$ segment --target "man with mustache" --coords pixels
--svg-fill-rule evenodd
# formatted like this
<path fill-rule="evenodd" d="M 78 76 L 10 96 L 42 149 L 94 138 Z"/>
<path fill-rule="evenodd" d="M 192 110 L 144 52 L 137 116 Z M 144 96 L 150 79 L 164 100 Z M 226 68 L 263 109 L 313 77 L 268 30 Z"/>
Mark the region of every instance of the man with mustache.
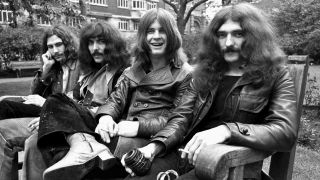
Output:
<path fill-rule="evenodd" d="M 47 96 L 56 93 L 66 93 L 71 91 L 78 81 L 80 74 L 80 69 L 77 56 L 78 46 L 78 40 L 74 34 L 66 27 L 61 25 L 58 25 L 48 28 L 44 33 L 42 41 L 42 56 L 43 66 L 37 73 L 32 83 L 31 88 L 32 95 L 27 96 L 20 102 L 3 99 L 0 103 L 0 179 L 4 179 L 8 180 L 12 178 L 12 174 L 13 160 L 15 153 L 23 149 L 24 141 L 31 135 L 33 131 L 37 129 L 39 125 L 39 118 L 20 118 L 23 117 L 38 117 Z"/>
<path fill-rule="evenodd" d="M 151 170 L 146 177 L 134 179 L 150 179 L 159 173 L 171 169 L 176 170 L 181 176 L 177 179 L 197 179 L 194 168 L 199 154 L 204 149 L 211 145 L 220 143 L 244 146 L 267 151 L 290 151 L 296 140 L 298 129 L 296 111 L 296 96 L 294 86 L 288 67 L 284 65 L 285 55 L 277 43 L 274 29 L 264 13 L 249 3 L 241 3 L 224 8 L 217 13 L 203 35 L 195 69 L 193 73 L 193 79 L 181 100 L 180 105 L 174 110 L 168 120 L 168 124 L 151 139 L 152 143 L 140 149 L 146 157 L 157 152 L 163 157 L 154 158 Z M 249 179 L 261 179 L 261 171 L 257 171 L 245 177 Z M 174 175 L 173 170 L 159 174 L 158 178 L 163 179 L 170 174 Z M 163 144 L 153 151 L 149 149 L 155 144 Z M 174 149 L 181 145 L 181 155 Z"/>

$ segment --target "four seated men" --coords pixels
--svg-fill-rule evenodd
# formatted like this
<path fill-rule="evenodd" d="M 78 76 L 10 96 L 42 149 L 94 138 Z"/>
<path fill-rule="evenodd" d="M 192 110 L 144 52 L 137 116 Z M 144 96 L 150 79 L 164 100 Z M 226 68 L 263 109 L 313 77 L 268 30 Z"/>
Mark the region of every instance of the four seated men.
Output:
<path fill-rule="evenodd" d="M 102 80 L 108 82 L 116 70 L 106 68 L 106 76 L 97 76 L 108 58 L 111 62 L 118 57 L 130 58 L 124 55 L 126 51 L 119 51 L 117 44 L 122 44 L 122 40 L 114 40 L 118 36 L 109 25 L 97 24 L 86 26 L 81 34 L 79 57 L 86 80 L 79 80 L 80 84 L 74 92 L 78 92 L 81 102 L 77 104 L 62 94 L 52 94 L 46 102 L 41 112 L 39 141 L 36 133 L 29 139 L 27 145 L 27 158 L 24 165 L 24 179 L 42 179 L 43 172 L 47 167 L 39 167 L 33 162 L 44 162 L 31 156 L 40 156 L 39 147 L 44 159 L 49 167 L 44 173 L 44 179 L 56 179 L 60 175 L 64 176 L 71 173 L 75 179 L 90 178 L 89 169 L 95 172 L 104 173 L 100 170 L 95 171 L 96 165 L 112 174 L 111 166 L 125 170 L 129 176 L 121 176 L 126 179 L 156 179 L 160 172 L 174 170 L 181 176 L 177 179 L 197 179 L 194 168 L 199 152 L 208 145 L 221 143 L 244 146 L 267 151 L 289 151 L 297 138 L 296 97 L 293 83 L 284 59 L 285 55 L 277 43 L 274 29 L 267 17 L 261 10 L 247 3 L 242 3 L 223 8 L 217 13 L 204 33 L 191 80 L 186 72 L 180 73 L 180 66 L 175 64 L 175 54 L 179 54 L 182 42 L 172 42 L 181 40 L 180 34 L 175 32 L 176 26 L 172 21 L 172 17 L 163 9 L 148 11 L 140 23 L 138 33 L 138 41 L 135 52 L 139 61 L 126 70 L 119 79 L 115 91 L 111 88 L 95 90 L 104 86 Z M 129 143 L 138 138 L 145 138 L 137 150 L 141 153 L 140 168 L 144 168 L 142 161 L 152 162 L 149 171 L 144 174 L 138 174 L 137 168 L 128 165 L 126 159 L 131 153 L 121 152 L 120 156 L 114 155 L 121 164 L 116 161 L 111 163 L 110 159 L 102 159 L 113 155 L 108 151 L 113 148 L 112 153 L 123 150 L 118 147 L 113 147 L 112 142 L 118 143 L 123 138 Z M 161 127 L 153 131 L 154 123 L 162 122 Z M 247 178 L 260 179 L 262 174 L 258 173 Z M 73 109 L 70 114 L 59 114 L 68 109 Z M 113 57 L 112 50 L 118 51 L 118 55 Z M 151 116 L 149 112 L 154 112 L 158 117 Z M 107 38 L 111 33 L 113 37 L 111 41 Z M 86 109 L 80 108 L 87 102 Z M 81 156 L 83 162 L 76 162 Z M 65 141 L 55 141 L 56 137 Z M 123 121 L 124 113 L 128 118 Z M 107 148 L 103 143 L 111 144 Z M 150 95 L 149 99 L 141 98 Z M 160 99 L 164 106 L 159 105 Z M 104 47 L 101 52 L 98 47 Z M 177 152 L 180 146 L 182 152 Z M 158 78 L 157 82 L 150 81 Z M 169 97 L 178 99 L 173 101 Z M 112 177 L 108 175 L 99 177 Z M 144 112 L 142 108 L 149 110 Z"/>

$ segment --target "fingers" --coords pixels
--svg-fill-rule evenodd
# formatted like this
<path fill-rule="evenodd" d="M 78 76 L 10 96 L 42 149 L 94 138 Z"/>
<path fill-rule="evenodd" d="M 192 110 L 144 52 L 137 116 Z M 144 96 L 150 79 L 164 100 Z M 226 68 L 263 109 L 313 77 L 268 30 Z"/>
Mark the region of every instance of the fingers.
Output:
<path fill-rule="evenodd" d="M 135 173 L 128 167 L 126 165 L 124 160 L 127 154 L 126 154 L 122 156 L 121 161 L 122 166 L 123 166 L 128 174 L 130 174 L 130 176 L 134 177 L 135 175 Z"/>
<path fill-rule="evenodd" d="M 37 118 L 36 118 L 29 122 L 28 126 L 31 132 L 35 130 L 38 130 L 39 128 L 40 117 L 39 117 Z"/>
<path fill-rule="evenodd" d="M 113 137 L 117 135 L 118 134 L 118 130 L 119 130 L 118 124 L 114 123 L 108 126 L 108 131 L 110 135 L 110 137 Z"/>
<path fill-rule="evenodd" d="M 196 140 L 196 135 L 194 136 L 193 137 L 187 144 L 184 149 L 185 151 L 186 152 L 182 152 L 181 157 L 181 158 L 185 158 L 190 152 L 189 153 L 189 149 Z"/>
<path fill-rule="evenodd" d="M 99 124 L 98 125 L 95 130 L 95 132 L 99 134 L 103 141 L 107 143 L 110 143 L 110 137 L 108 132 L 100 127 Z"/>
<path fill-rule="evenodd" d="M 190 164 L 193 164 L 193 159 L 195 152 L 199 147 L 201 143 L 202 142 L 196 141 L 194 141 L 196 142 L 192 144 L 192 146 L 187 150 L 189 150 L 188 159 Z"/>
<path fill-rule="evenodd" d="M 195 151 L 194 156 L 193 154 L 192 164 L 195 166 L 196 161 L 201 150 L 204 146 L 202 143 Z"/>

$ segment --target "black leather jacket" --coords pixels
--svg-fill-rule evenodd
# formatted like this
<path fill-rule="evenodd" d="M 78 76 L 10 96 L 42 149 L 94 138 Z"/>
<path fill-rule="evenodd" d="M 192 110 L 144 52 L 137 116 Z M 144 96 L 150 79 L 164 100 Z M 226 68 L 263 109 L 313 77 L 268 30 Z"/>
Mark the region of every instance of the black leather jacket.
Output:
<path fill-rule="evenodd" d="M 116 123 L 122 120 L 139 121 L 138 137 L 150 138 L 153 135 L 157 133 L 160 129 L 166 125 L 168 116 L 174 108 L 178 105 L 183 94 L 190 83 L 191 77 L 188 63 L 181 66 L 174 65 L 173 63 L 161 69 L 146 74 L 140 63 L 136 63 L 130 68 L 124 71 L 120 78 L 118 86 L 114 92 L 110 96 L 105 105 L 100 106 L 96 114 L 96 119 L 106 114 L 112 116 Z"/>
<path fill-rule="evenodd" d="M 282 68 L 271 82 L 258 87 L 254 87 L 251 81 L 242 77 L 237 82 L 230 91 L 226 97 L 225 110 L 230 113 L 227 119 L 223 123 L 228 126 L 231 132 L 231 138 L 225 143 L 245 146 L 268 151 L 289 151 L 296 139 L 298 129 L 296 111 L 296 96 L 293 82 L 289 73 L 288 68 Z M 216 93 L 217 87 L 205 94 L 201 94 L 196 92 L 193 81 L 192 81 L 186 93 L 182 98 L 180 106 L 176 108 L 170 117 L 167 126 L 155 135 L 152 141 L 162 142 L 168 150 L 180 144 L 188 142 L 183 142 L 184 139 L 189 139 L 197 132 L 192 132 L 204 118 L 211 106 Z"/>

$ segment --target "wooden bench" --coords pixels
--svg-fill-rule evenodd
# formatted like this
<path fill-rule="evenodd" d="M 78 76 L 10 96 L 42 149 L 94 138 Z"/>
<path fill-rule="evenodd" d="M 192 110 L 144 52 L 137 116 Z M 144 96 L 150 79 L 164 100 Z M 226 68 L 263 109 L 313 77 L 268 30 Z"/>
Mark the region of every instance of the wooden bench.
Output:
<path fill-rule="evenodd" d="M 16 72 L 17 76 L 17 77 L 21 77 L 21 70 L 26 69 L 37 69 L 41 67 L 42 65 L 41 61 L 11 61 L 9 65 L 9 68 Z"/>

